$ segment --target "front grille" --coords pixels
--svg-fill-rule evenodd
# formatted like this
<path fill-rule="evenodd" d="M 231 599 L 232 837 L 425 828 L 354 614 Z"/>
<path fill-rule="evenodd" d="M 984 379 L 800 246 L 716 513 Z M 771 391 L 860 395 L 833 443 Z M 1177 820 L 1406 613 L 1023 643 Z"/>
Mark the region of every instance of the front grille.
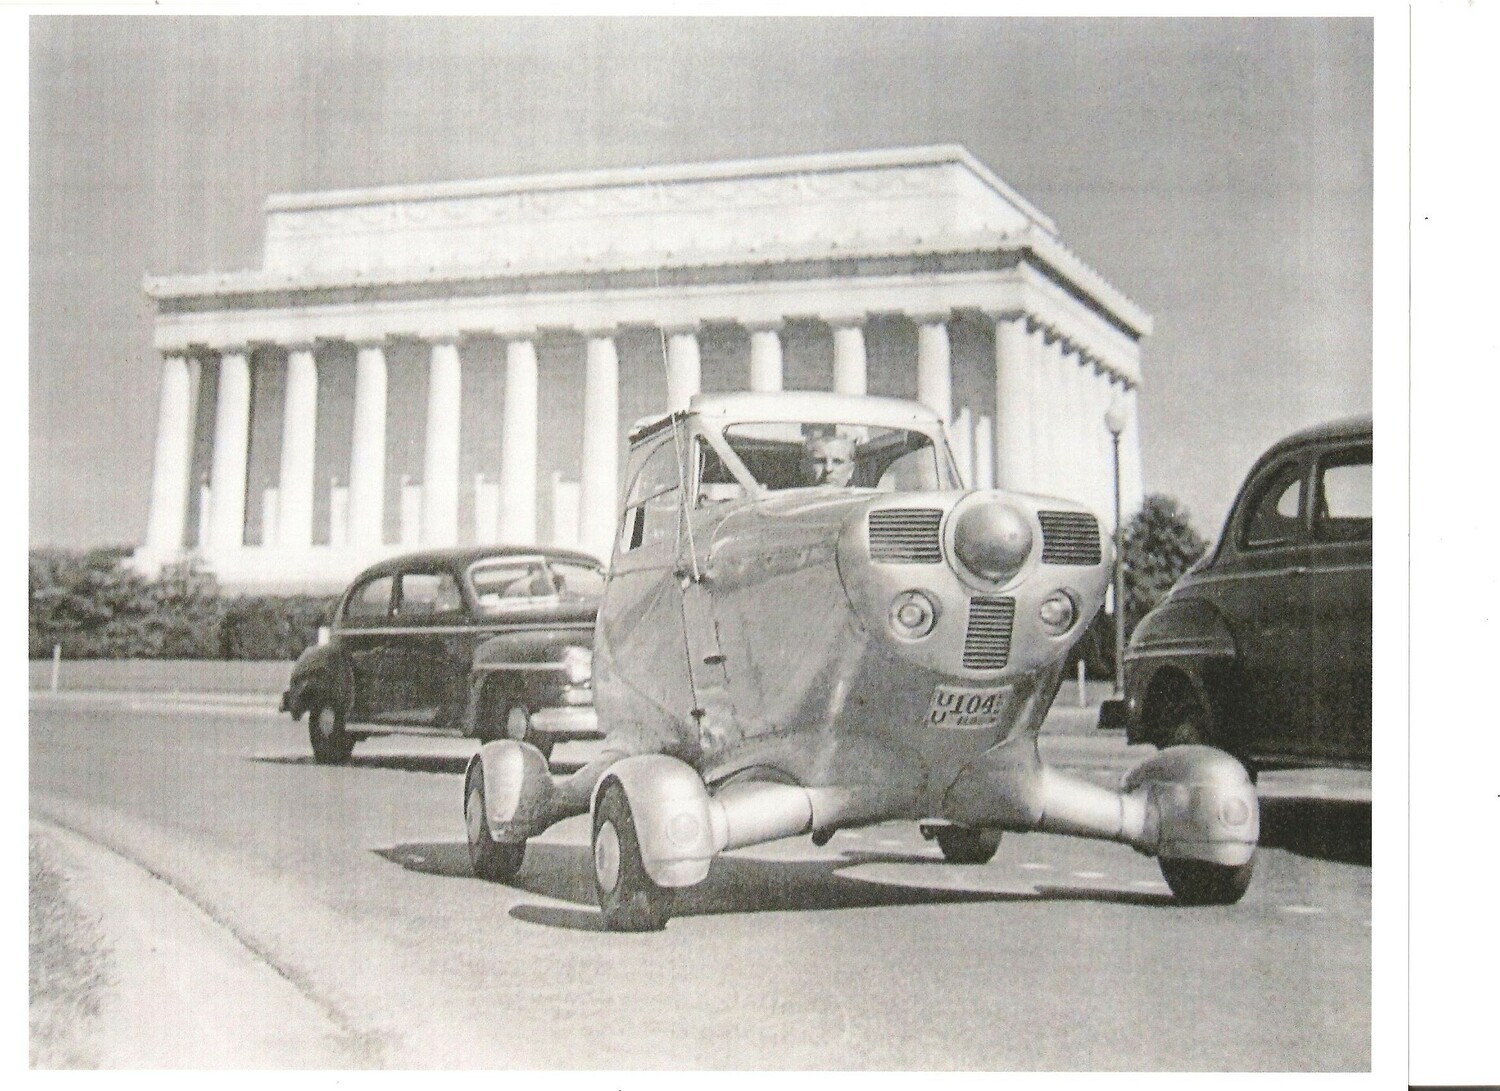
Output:
<path fill-rule="evenodd" d="M 966 669 L 990 670 L 1004 668 L 1008 661 L 1015 610 L 1015 600 L 1007 597 L 1001 598 L 976 597 L 970 600 L 968 624 L 963 655 L 963 665 Z"/>
<path fill-rule="evenodd" d="M 1098 522 L 1092 515 L 1080 512 L 1040 511 L 1038 516 L 1043 532 L 1042 562 L 1051 564 L 1089 566 L 1098 564 L 1102 558 Z"/>
<path fill-rule="evenodd" d="M 871 559 L 878 562 L 935 564 L 942 561 L 939 528 L 943 512 L 939 509 L 884 509 L 870 512 L 868 526 Z"/>

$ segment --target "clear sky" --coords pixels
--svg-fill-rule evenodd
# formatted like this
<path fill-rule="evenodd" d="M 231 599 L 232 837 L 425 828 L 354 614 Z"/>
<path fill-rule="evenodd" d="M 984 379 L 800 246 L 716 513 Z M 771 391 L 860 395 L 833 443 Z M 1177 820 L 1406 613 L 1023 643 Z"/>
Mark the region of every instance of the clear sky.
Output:
<path fill-rule="evenodd" d="M 30 20 L 30 541 L 69 546 L 139 542 L 146 521 L 159 377 L 142 275 L 258 267 L 268 193 L 565 170 L 959 142 L 1056 221 L 1066 243 L 1157 321 L 1143 352 L 1142 436 L 1146 488 L 1179 497 L 1205 535 L 1215 533 L 1242 475 L 1259 450 L 1297 426 L 1371 409 L 1372 34 L 1369 20 L 479 20 L 475 19 L 44 16 Z"/>

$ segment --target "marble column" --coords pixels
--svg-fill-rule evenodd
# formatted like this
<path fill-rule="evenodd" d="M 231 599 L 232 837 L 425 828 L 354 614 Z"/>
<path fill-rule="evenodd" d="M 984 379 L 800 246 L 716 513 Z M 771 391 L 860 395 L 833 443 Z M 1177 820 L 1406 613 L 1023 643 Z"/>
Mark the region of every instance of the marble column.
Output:
<path fill-rule="evenodd" d="M 450 546 L 458 542 L 459 464 L 460 460 L 462 365 L 456 336 L 435 339 L 430 345 L 425 442 L 421 491 L 420 540 L 424 545 Z"/>
<path fill-rule="evenodd" d="M 664 329 L 667 336 L 667 410 L 674 411 L 687 408 L 691 398 L 701 390 L 701 367 L 700 350 L 695 327 Z"/>
<path fill-rule="evenodd" d="M 1030 345 L 1024 316 L 1006 315 L 996 317 L 995 328 L 996 436 L 996 486 L 1003 489 L 1025 490 L 1033 486 L 1031 415 L 1032 410 Z"/>
<path fill-rule="evenodd" d="M 867 362 L 863 328 L 864 316 L 831 318 L 826 320 L 833 330 L 834 352 L 834 391 L 841 394 L 864 395 L 867 391 Z"/>
<path fill-rule="evenodd" d="M 502 461 L 500 469 L 500 498 L 499 541 L 512 544 L 534 544 L 537 540 L 538 390 L 539 377 L 535 343 L 530 335 L 514 335 L 507 340 L 505 386 L 502 431 Z"/>
<path fill-rule="evenodd" d="M 278 485 L 276 543 L 284 549 L 296 550 L 309 548 L 312 543 L 314 501 L 317 406 L 319 379 L 312 344 L 295 344 L 288 347 L 284 400 L 282 440 Z M 263 540 L 269 543 L 272 539 L 263 534 Z"/>
<path fill-rule="evenodd" d="M 211 511 L 209 529 L 210 545 L 216 551 L 237 550 L 243 546 L 247 479 L 251 392 L 251 379 L 247 346 L 222 349 L 220 359 L 211 478 Z"/>
<path fill-rule="evenodd" d="M 986 415 L 980 415 L 976 418 L 973 437 L 974 487 L 981 489 L 991 489 L 995 487 L 994 463 L 995 453 L 994 431 L 992 419 Z"/>
<path fill-rule="evenodd" d="M 1091 412 L 1087 404 L 1084 367 L 1076 350 L 1070 344 L 1060 343 L 1062 363 L 1068 398 L 1068 424 L 1067 433 L 1069 452 L 1067 462 L 1070 478 L 1070 491 L 1064 495 L 1087 504 L 1092 494 L 1093 477 L 1088 454 L 1090 443 Z"/>
<path fill-rule="evenodd" d="M 619 371 L 617 346 L 611 331 L 587 332 L 579 509 L 579 535 L 582 548 L 607 561 L 611 555 L 618 500 L 618 421 Z"/>
<path fill-rule="evenodd" d="M 182 550 L 188 505 L 188 491 L 194 429 L 192 368 L 184 354 L 170 354 L 164 357 L 149 515 L 145 541 L 145 553 L 163 559 L 175 557 Z"/>
<path fill-rule="evenodd" d="M 935 412 L 945 421 L 952 419 L 952 390 L 951 345 L 947 322 L 950 314 L 944 313 L 911 316 L 918 328 L 917 400 Z"/>
<path fill-rule="evenodd" d="M 1056 393 L 1050 348 L 1042 327 L 1028 321 L 1027 330 L 1031 402 L 1029 417 L 1031 444 L 1032 490 L 1041 493 L 1052 493 L 1055 474 L 1055 461 L 1053 445 L 1055 430 L 1053 403 Z"/>
<path fill-rule="evenodd" d="M 349 482 L 348 545 L 355 550 L 371 550 L 383 545 L 385 486 L 387 394 L 387 366 L 383 346 L 377 342 L 358 345 L 356 364 L 356 384 Z"/>
<path fill-rule="evenodd" d="M 957 411 L 948 429 L 953 452 L 964 487 L 970 489 L 975 488 L 975 471 L 973 453 L 973 424 L 969 408 L 965 406 Z"/>
<path fill-rule="evenodd" d="M 776 392 L 782 390 L 784 369 L 782 344 L 780 334 L 784 324 L 779 321 L 772 323 L 761 323 L 745 324 L 750 334 L 750 390 L 760 392 Z"/>

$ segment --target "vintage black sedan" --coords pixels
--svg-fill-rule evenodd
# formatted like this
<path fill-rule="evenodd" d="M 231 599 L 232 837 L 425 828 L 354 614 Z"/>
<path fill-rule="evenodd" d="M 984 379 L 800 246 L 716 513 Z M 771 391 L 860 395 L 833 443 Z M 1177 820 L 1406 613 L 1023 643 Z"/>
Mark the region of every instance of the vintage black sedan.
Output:
<path fill-rule="evenodd" d="M 558 740 L 597 737 L 592 685 L 593 628 L 604 581 L 602 566 L 585 553 L 539 548 L 479 547 L 414 553 L 380 562 L 358 575 L 339 601 L 328 639 L 303 653 L 294 667 L 281 707 L 296 719 L 307 713 L 312 754 L 319 763 L 346 762 L 355 743 L 370 736 L 401 732 L 453 734 L 488 740 L 507 737 L 524 740 L 547 754 Z"/>
<path fill-rule="evenodd" d="M 1125 659 L 1126 693 L 1125 723 L 1128 741 L 1163 747 L 1203 742 L 1234 754 L 1253 775 L 1263 769 L 1330 766 L 1369 768 L 1371 761 L 1372 610 L 1372 421 L 1367 415 L 1298 432 L 1273 445 L 1253 466 L 1234 504 L 1218 542 L 1137 627 Z M 1107 706 L 1101 715 L 1101 727 L 1120 712 Z"/>

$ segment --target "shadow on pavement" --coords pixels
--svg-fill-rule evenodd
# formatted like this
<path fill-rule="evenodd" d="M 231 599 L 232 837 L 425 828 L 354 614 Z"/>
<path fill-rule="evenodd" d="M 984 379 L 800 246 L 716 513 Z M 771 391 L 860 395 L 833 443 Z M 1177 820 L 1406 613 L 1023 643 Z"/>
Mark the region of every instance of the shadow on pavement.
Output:
<path fill-rule="evenodd" d="M 372 754 L 364 755 L 355 753 L 343 767 L 355 769 L 385 769 L 410 772 L 462 775 L 466 770 L 468 757 L 459 755 Z M 259 755 L 249 759 L 261 763 L 301 766 L 316 766 L 315 760 L 310 755 Z M 322 766 L 332 770 L 341 766 Z"/>
<path fill-rule="evenodd" d="M 1029 892 L 970 890 L 847 876 L 840 872 L 863 863 L 896 863 L 954 874 L 954 867 L 929 857 L 861 852 L 823 860 L 767 860 L 736 856 L 718 857 L 704 883 L 677 894 L 674 917 L 771 912 L 801 912 L 893 906 L 970 903 L 1033 903 L 1056 900 L 1167 907 L 1175 905 L 1170 895 L 1108 889 L 1041 885 Z M 554 927 L 598 931 L 600 927 L 586 846 L 531 842 L 522 869 L 508 888 L 582 906 L 588 909 L 521 904 L 509 910 L 514 919 Z M 373 851 L 378 855 L 409 870 L 449 878 L 471 878 L 466 844 L 455 843 L 411 843 Z"/>
<path fill-rule="evenodd" d="M 1322 860 L 1370 866 L 1371 860 L 1371 802 L 1317 798 L 1271 797 L 1261 799 L 1261 847 L 1278 848 L 1300 855 Z"/>

